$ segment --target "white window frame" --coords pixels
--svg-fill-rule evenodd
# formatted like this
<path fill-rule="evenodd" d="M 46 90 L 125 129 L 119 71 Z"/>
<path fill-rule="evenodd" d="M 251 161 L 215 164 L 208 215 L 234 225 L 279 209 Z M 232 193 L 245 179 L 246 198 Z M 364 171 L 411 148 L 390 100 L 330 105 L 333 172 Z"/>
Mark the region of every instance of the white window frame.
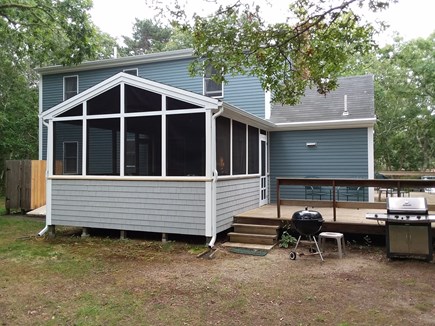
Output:
<path fill-rule="evenodd" d="M 77 75 L 71 75 L 69 76 L 64 76 L 63 79 L 63 101 L 64 101 L 78 94 L 79 92 L 79 76 Z M 76 78 L 76 87 L 75 94 L 67 97 L 66 90 L 66 79 L 69 78 L 74 78 L 72 77 Z M 72 92 L 71 93 L 72 95 Z"/>
<path fill-rule="evenodd" d="M 223 98 L 224 96 L 224 85 L 223 81 L 221 84 L 221 88 L 220 92 L 216 91 L 207 91 L 206 87 L 207 83 L 207 81 L 211 81 L 215 83 L 217 86 L 217 83 L 212 80 L 212 76 L 206 76 L 207 67 L 205 66 L 204 65 L 203 84 L 203 95 L 206 96 L 213 98 L 218 98 L 216 99 Z M 215 70 L 212 66 L 212 71 Z M 213 75 L 213 71 L 212 74 L 210 75 Z"/>
<path fill-rule="evenodd" d="M 123 72 L 129 74 L 133 75 L 134 76 L 138 76 L 138 68 L 131 68 L 127 69 L 124 69 Z M 133 72 L 135 73 L 132 73 Z"/>
<path fill-rule="evenodd" d="M 63 166 L 63 174 L 66 175 L 78 175 L 78 171 L 79 151 L 79 145 L 77 141 L 64 141 L 63 144 Z M 76 161 L 75 168 L 75 172 L 65 172 L 65 165 L 66 167 L 65 161 L 66 157 L 65 156 L 66 151 L 65 150 L 65 145 L 68 144 L 75 144 L 76 146 L 76 155 L 75 157 Z"/>

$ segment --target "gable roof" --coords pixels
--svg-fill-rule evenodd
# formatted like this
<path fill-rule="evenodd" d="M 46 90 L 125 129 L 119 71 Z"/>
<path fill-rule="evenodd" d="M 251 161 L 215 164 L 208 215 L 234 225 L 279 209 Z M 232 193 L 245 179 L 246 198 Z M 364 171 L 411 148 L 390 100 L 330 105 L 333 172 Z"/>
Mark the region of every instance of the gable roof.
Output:
<path fill-rule="evenodd" d="M 274 104 L 272 106 L 270 121 L 278 125 L 291 125 L 296 126 L 300 124 L 309 125 L 313 125 L 321 123 L 325 124 L 334 122 L 338 125 L 354 125 L 358 122 L 366 122 L 373 125 L 376 119 L 374 109 L 374 79 L 373 75 L 365 75 L 361 76 L 343 77 L 338 79 L 338 88 L 325 95 L 321 95 L 314 89 L 307 88 L 304 96 L 299 104 L 293 106 Z M 345 105 L 347 108 L 347 115 L 345 112 Z"/>
<path fill-rule="evenodd" d="M 182 59 L 193 58 L 193 49 L 180 49 L 182 50 L 177 50 L 153 53 L 123 57 L 99 60 L 91 61 L 86 61 L 76 66 L 65 66 L 57 65 L 53 66 L 41 67 L 34 69 L 41 75 L 48 75 L 52 74 L 76 72 L 96 69 L 127 66 L 147 63 L 168 61 Z"/>

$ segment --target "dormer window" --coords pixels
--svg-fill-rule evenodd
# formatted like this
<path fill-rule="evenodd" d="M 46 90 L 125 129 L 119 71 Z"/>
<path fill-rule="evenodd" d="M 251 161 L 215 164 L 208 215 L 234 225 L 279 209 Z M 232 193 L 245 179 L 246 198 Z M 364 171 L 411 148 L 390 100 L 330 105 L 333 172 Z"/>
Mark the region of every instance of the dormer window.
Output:
<path fill-rule="evenodd" d="M 74 76 L 68 76 L 64 77 L 64 100 L 66 100 L 78 94 L 78 76 L 76 75 Z"/>
<path fill-rule="evenodd" d="M 203 84 L 204 90 L 204 95 L 209 97 L 218 98 L 223 97 L 223 83 L 216 83 L 212 78 L 216 73 L 216 69 L 214 68 L 210 65 L 209 65 L 205 68 L 204 75 L 204 80 Z"/>

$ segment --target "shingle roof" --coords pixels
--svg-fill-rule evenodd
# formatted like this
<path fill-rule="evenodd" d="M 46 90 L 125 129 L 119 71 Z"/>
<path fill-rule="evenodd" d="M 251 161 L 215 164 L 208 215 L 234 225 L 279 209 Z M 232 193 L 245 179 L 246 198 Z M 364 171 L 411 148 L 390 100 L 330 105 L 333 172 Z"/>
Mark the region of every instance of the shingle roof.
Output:
<path fill-rule="evenodd" d="M 304 96 L 299 104 L 293 106 L 273 104 L 272 107 L 270 121 L 277 123 L 306 122 L 313 121 L 343 120 L 375 118 L 374 105 L 374 80 L 373 75 L 364 75 L 362 76 L 343 77 L 338 80 L 339 87 L 325 96 L 320 94 L 314 89 L 307 89 Z M 345 105 L 345 98 L 347 98 L 347 109 L 348 115 L 344 115 Z"/>

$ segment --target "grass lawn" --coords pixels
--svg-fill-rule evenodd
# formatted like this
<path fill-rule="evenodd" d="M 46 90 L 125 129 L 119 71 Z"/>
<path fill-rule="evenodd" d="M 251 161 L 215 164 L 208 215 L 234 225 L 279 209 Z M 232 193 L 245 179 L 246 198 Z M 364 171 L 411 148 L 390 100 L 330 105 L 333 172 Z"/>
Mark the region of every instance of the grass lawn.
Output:
<path fill-rule="evenodd" d="M 233 254 L 220 248 L 212 260 L 197 258 L 197 254 L 204 250 L 203 246 L 178 242 L 163 243 L 146 239 L 121 240 L 101 235 L 82 239 L 70 228 L 58 228 L 56 239 L 34 237 L 44 226 L 44 220 L 13 215 L 0 217 L 0 325 L 240 325 L 434 325 L 435 307 L 435 264 L 414 260 L 389 261 L 385 256 L 384 248 L 348 244 L 346 258 L 339 260 L 331 248 L 325 255 L 325 262 L 321 263 L 319 257 L 301 257 L 294 261 L 288 259 L 288 250 L 277 248 L 263 257 Z"/>

